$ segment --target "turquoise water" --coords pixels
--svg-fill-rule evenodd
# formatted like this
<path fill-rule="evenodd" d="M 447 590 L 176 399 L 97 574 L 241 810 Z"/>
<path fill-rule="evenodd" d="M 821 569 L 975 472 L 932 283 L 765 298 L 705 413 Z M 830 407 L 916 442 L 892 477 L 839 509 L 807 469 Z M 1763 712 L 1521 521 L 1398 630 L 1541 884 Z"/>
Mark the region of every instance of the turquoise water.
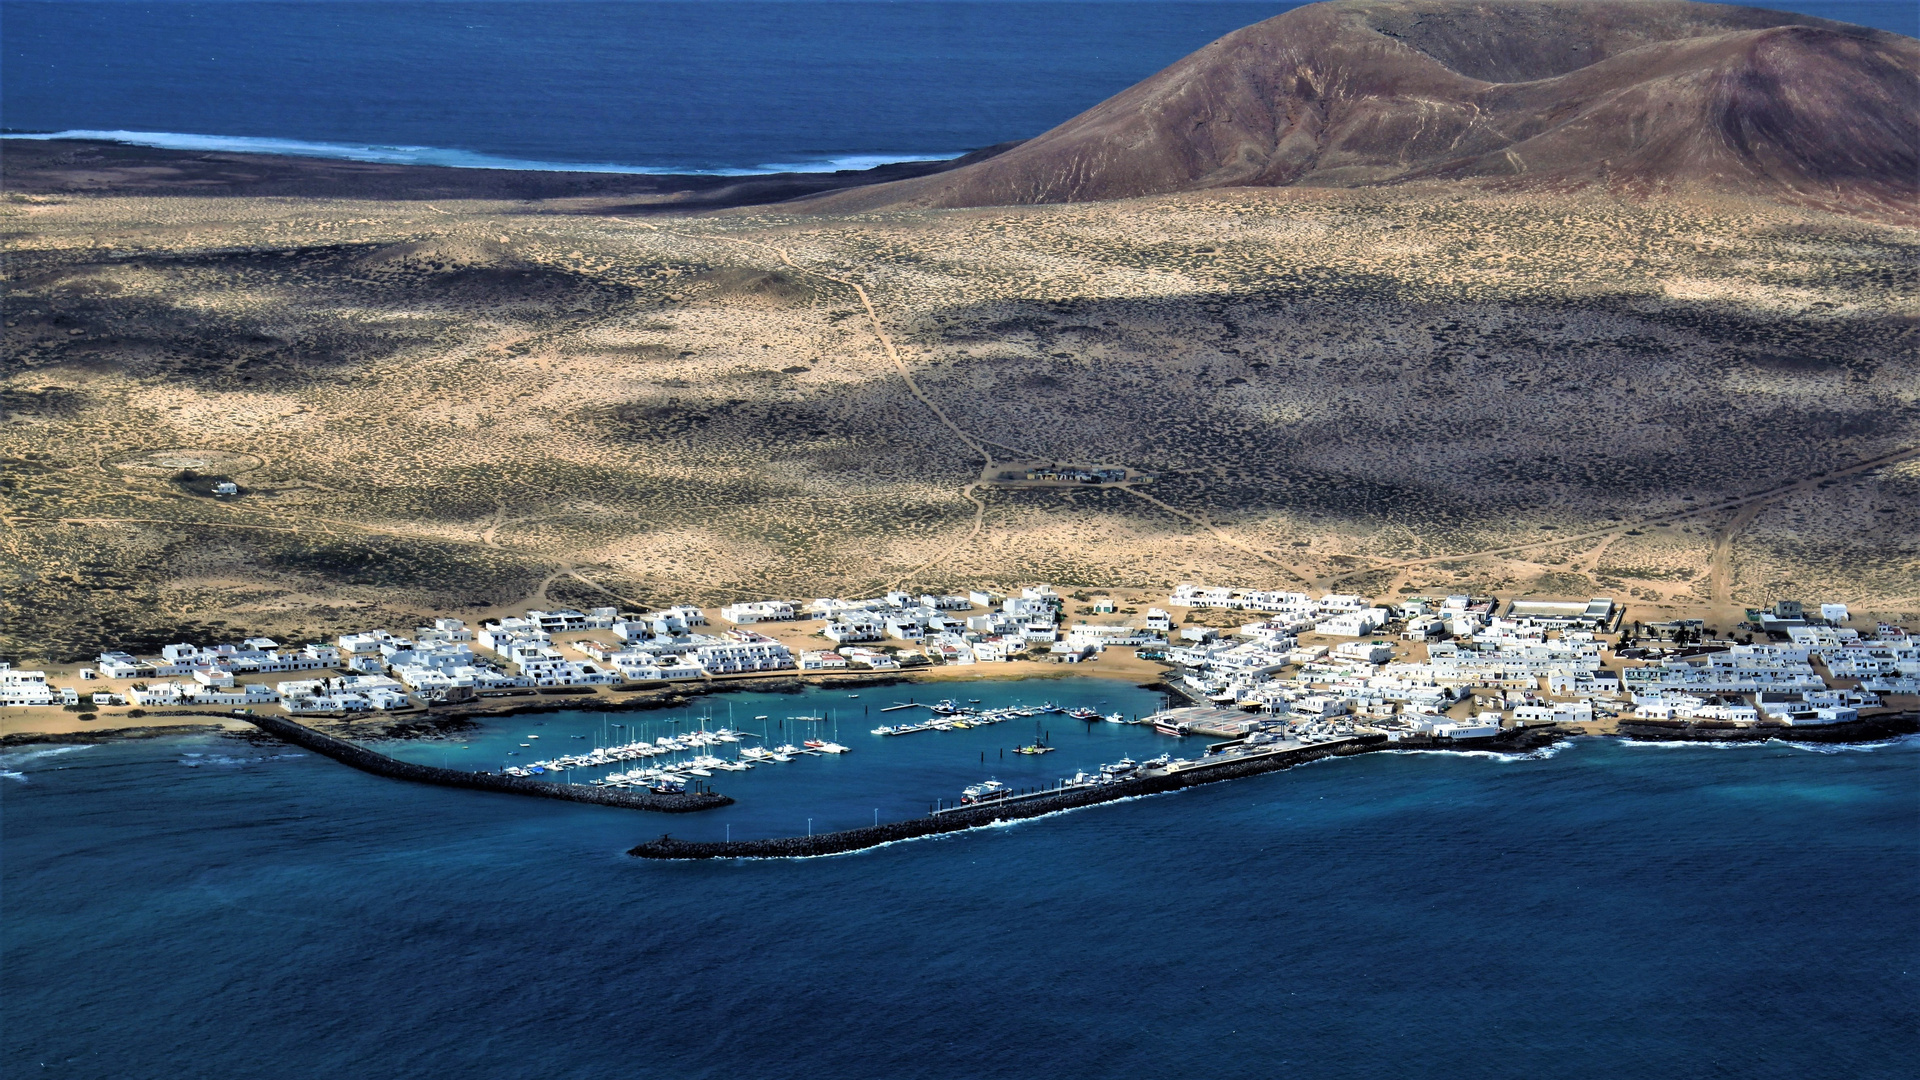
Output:
<path fill-rule="evenodd" d="M 1609 1077 L 1910 1078 L 1915 1047 L 1916 902 L 1920 887 L 1920 743 L 1819 751 L 1778 744 L 1719 749 L 1581 740 L 1532 756 L 1377 754 L 852 855 L 801 861 L 658 864 L 628 859 L 623 849 L 662 830 L 803 829 L 805 817 L 862 824 L 886 795 L 903 811 L 979 772 L 979 752 L 1015 736 L 1007 727 L 883 740 L 854 733 L 840 717 L 852 754 L 714 778 L 741 805 L 698 820 L 426 787 L 373 778 L 309 754 L 209 737 L 9 752 L 1 760 L 0 1074 L 84 1077 L 606 1077 Z M 1130 727 L 1080 734 L 1055 722 L 1047 770 L 1167 741 Z M 1097 699 L 1131 688 L 1093 682 L 1002 685 L 1002 694 L 1065 700 L 1075 684 Z M 496 740 L 598 725 L 586 716 L 504 720 Z M 768 697 L 768 716 L 851 707 L 843 694 Z"/>

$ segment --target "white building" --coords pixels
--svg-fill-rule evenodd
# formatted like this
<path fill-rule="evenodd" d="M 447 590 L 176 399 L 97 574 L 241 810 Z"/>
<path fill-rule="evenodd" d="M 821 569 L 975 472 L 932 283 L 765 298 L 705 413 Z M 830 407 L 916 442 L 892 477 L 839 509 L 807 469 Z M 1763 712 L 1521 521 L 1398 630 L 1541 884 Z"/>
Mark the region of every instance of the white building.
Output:
<path fill-rule="evenodd" d="M 794 604 L 787 601 L 767 600 L 737 603 L 720 608 L 720 614 L 723 619 L 736 624 L 747 624 L 765 621 L 788 621 L 799 617 Z"/>
<path fill-rule="evenodd" d="M 9 663 L 0 662 L 0 706 L 29 706 L 54 704 L 56 691 L 48 685 L 44 671 L 14 670 Z"/>

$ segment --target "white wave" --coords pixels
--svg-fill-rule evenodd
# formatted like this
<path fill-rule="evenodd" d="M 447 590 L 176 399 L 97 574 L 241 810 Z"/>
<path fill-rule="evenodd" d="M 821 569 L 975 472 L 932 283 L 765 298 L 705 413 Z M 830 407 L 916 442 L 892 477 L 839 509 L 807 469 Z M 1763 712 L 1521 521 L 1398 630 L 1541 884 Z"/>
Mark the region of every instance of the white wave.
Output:
<path fill-rule="evenodd" d="M 218 754 L 189 753 L 183 755 L 179 763 L 184 767 L 195 768 L 205 765 L 224 766 L 244 766 L 262 762 L 304 757 L 303 753 L 284 753 L 255 756 L 233 756 Z"/>
<path fill-rule="evenodd" d="M 1553 757 L 1572 744 L 1572 739 L 1562 739 L 1530 751 L 1521 753 L 1486 750 L 1409 749 L 1390 749 L 1379 752 L 1391 754 L 1412 756 L 1433 755 L 1496 760 L 1506 762 L 1533 761 L 1545 760 Z"/>
<path fill-rule="evenodd" d="M 755 176 L 779 173 L 817 173 L 868 169 L 901 162 L 951 160 L 961 153 L 849 155 L 739 167 L 646 166 L 616 163 L 555 162 L 512 158 L 464 150 L 424 146 L 325 142 L 280 138 L 118 130 L 71 129 L 52 133 L 5 133 L 4 138 L 36 140 L 91 140 L 187 151 L 247 153 L 318 158 L 373 163 L 519 171 L 661 175 Z"/>
<path fill-rule="evenodd" d="M 80 744 L 45 747 L 27 751 L 5 754 L 0 754 L 0 776 L 25 782 L 27 777 L 21 768 L 31 763 L 93 748 L 92 744 Z"/>
<path fill-rule="evenodd" d="M 1617 740 L 1619 745 L 1631 747 L 1666 748 L 1692 747 L 1724 750 L 1742 747 L 1764 746 L 1769 740 L 1720 740 L 1716 741 L 1694 740 L 1646 740 L 1626 738 Z"/>
<path fill-rule="evenodd" d="M 1869 742 L 1813 743 L 1781 739 L 1773 740 L 1792 748 L 1820 754 L 1833 754 L 1853 752 L 1873 752 L 1892 747 L 1920 745 L 1920 734 L 1908 734 L 1889 739 Z"/>

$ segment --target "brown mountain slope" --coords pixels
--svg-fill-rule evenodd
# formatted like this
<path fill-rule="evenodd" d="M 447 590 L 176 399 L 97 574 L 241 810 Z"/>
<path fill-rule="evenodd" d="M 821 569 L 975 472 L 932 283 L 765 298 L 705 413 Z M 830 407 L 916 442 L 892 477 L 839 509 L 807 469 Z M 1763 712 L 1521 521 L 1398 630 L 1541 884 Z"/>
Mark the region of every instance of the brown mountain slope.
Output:
<path fill-rule="evenodd" d="M 1343 0 L 1300 8 L 1229 35 L 1115 97 L 998 157 L 952 172 L 826 196 L 810 204 L 838 210 L 896 206 L 947 207 L 1096 200 L 1228 186 L 1362 186 L 1426 179 L 1490 179 L 1522 185 L 1600 183 L 1632 190 L 1678 187 L 1772 196 L 1883 216 L 1912 216 L 1920 164 L 1920 42 L 1902 36 L 1783 12 L 1681 2 L 1455 2 L 1451 0 Z"/>

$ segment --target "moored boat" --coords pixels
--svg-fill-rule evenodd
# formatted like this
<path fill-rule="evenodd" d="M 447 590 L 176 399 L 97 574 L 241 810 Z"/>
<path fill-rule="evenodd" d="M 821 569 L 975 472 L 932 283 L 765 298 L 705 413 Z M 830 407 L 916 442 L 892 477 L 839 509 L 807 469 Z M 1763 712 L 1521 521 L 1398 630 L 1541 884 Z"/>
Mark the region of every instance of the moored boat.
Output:
<path fill-rule="evenodd" d="M 963 789 L 961 803 L 966 804 L 979 803 L 1004 798 L 1010 791 L 1009 787 L 996 779 L 990 779 Z"/>

